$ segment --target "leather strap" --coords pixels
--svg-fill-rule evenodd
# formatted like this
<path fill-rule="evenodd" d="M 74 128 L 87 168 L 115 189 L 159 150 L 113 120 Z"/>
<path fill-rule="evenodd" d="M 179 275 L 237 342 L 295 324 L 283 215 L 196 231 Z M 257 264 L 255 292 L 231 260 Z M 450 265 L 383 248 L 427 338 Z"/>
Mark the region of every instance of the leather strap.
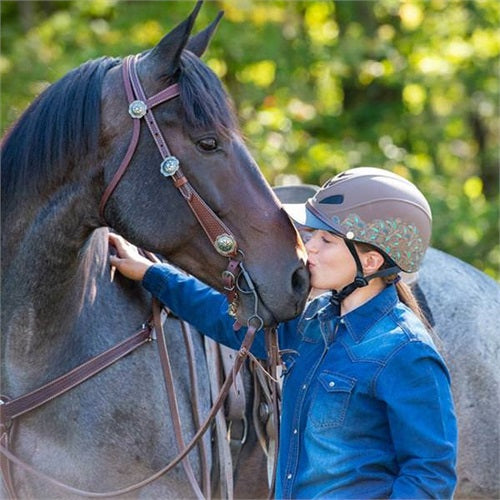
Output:
<path fill-rule="evenodd" d="M 93 498 L 103 498 L 114 496 L 125 495 L 149 484 L 174 468 L 179 462 L 185 458 L 209 428 L 211 422 L 222 406 L 228 391 L 233 381 L 233 377 L 240 369 L 249 352 L 251 346 L 255 337 L 256 331 L 255 326 L 249 326 L 235 361 L 234 367 L 228 375 L 224 383 L 218 396 L 205 420 L 182 452 L 177 455 L 169 464 L 148 478 L 128 487 L 117 490 L 106 492 L 92 492 L 73 487 L 55 479 L 40 471 L 34 468 L 20 459 L 9 450 L 8 443 L 4 444 L 4 441 L 0 445 L 0 453 L 8 461 L 14 463 L 25 470 L 42 479 L 61 488 L 66 491 L 78 495 Z M 161 323 L 158 330 L 163 334 Z M 12 485 L 11 477 L 9 474 L 9 479 Z M 3 473 L 5 476 L 6 472 L 4 469 Z"/>
<path fill-rule="evenodd" d="M 162 325 L 161 305 L 155 297 L 153 300 L 153 316 L 160 359 L 165 382 L 166 389 L 169 405 L 170 414 L 179 453 L 185 448 L 181 425 L 181 421 L 176 394 L 174 388 L 174 383 L 170 359 Z M 200 489 L 189 461 L 187 458 L 181 462 L 195 494 L 200 500 L 204 499 L 204 495 Z"/>
<path fill-rule="evenodd" d="M 165 386 L 169 403 L 170 415 L 179 452 L 185 447 L 183 437 L 180 417 L 170 359 L 162 325 L 171 312 L 153 297 L 152 305 L 155 330 L 155 336 L 157 340 L 162 370 L 164 375 Z M 191 401 L 193 405 L 193 413 L 195 428 L 199 428 L 201 417 L 199 407 L 198 383 L 195 366 L 196 363 L 189 326 L 186 322 L 179 320 L 186 350 L 191 386 Z M 204 494 L 201 492 L 190 463 L 187 458 L 181 461 L 191 486 L 198 498 L 210 498 L 210 472 L 208 468 L 208 453 L 204 441 L 200 439 L 201 468 Z M 140 250 L 148 259 L 155 263 L 162 262 L 155 254 L 148 251 Z"/>
<path fill-rule="evenodd" d="M 138 332 L 106 351 L 90 359 L 86 362 L 54 380 L 31 392 L 20 397 L 7 401 L 0 405 L 0 423 L 6 425 L 13 419 L 22 415 L 44 404 L 69 390 L 95 375 L 145 343 L 151 341 L 151 327 L 147 323 Z"/>
<path fill-rule="evenodd" d="M 222 410 L 215 415 L 215 421 L 216 447 L 217 451 L 220 492 L 220 497 L 226 499 L 232 499 L 234 495 L 233 466 L 231 451 L 227 437 L 228 429 L 224 413 Z M 215 400 L 223 384 L 223 380 L 222 365 L 219 344 L 208 337 L 205 337 L 204 342 L 207 361 L 212 399 Z"/>
<path fill-rule="evenodd" d="M 153 113 L 151 107 L 147 106 L 144 118 L 163 160 L 164 159 L 172 154 L 171 153 L 163 136 L 159 128 Z M 129 76 L 133 91 L 137 99 L 147 104 L 147 100 L 139 80 L 136 63 L 137 63 L 138 57 L 136 56 L 131 62 L 129 70 Z M 178 93 L 167 92 L 172 97 L 178 95 Z M 170 87 L 165 90 L 169 91 Z M 157 103 L 161 102 L 159 99 Z M 139 121 L 138 119 L 133 121 Z"/>
<path fill-rule="evenodd" d="M 140 119 L 133 119 L 133 133 L 126 153 L 118 169 L 114 175 L 111 181 L 106 188 L 102 196 L 99 207 L 100 216 L 104 219 L 104 210 L 107 202 L 122 178 L 136 150 L 139 138 L 140 130 Z M 173 84 L 166 89 L 153 96 L 145 101 L 149 109 L 157 105 L 173 98 L 179 95 L 179 88 L 178 84 Z M 128 57 L 123 60 L 122 69 L 122 77 L 127 99 L 129 106 L 135 99 L 129 76 L 132 57 Z"/>
<path fill-rule="evenodd" d="M 69 390 L 95 375 L 134 350 L 138 347 L 151 340 L 151 329 L 149 325 L 144 325 L 138 332 L 103 353 L 96 356 L 62 376 L 23 396 L 11 400 L 2 396 L 2 404 L 0 404 L 0 468 L 8 495 L 12 499 L 16 498 L 11 468 L 11 462 L 17 463 L 23 468 L 36 472 L 29 466 L 10 453 L 9 437 L 16 418 L 44 404 Z M 47 476 L 47 481 L 57 482 Z"/>
<path fill-rule="evenodd" d="M 234 383 L 229 391 L 225 406 L 226 408 L 226 418 L 230 421 L 240 421 L 245 418 L 246 402 L 243 379 L 240 371 L 237 375 Z M 234 363 L 234 358 L 237 353 L 232 349 L 231 349 L 221 344 L 219 346 L 222 364 L 225 376 L 227 376 L 228 372 L 231 370 Z"/>
<path fill-rule="evenodd" d="M 178 96 L 180 91 L 178 84 L 174 84 L 149 99 L 145 96 L 137 71 L 138 56 L 129 56 L 123 60 L 122 71 L 124 85 L 129 106 L 136 98 L 146 104 L 146 111 L 144 118 L 163 160 L 172 155 L 153 114 L 152 107 Z M 180 168 L 171 176 L 175 186 L 187 202 L 200 225 L 216 250 L 220 253 L 217 243 L 218 237 L 225 235 L 230 236 L 234 242 L 234 247 L 231 252 L 223 255 L 234 256 L 239 252 L 235 237 L 229 229 L 205 202 L 189 182 Z M 113 178 L 105 190 L 101 199 L 99 207 L 100 215 L 104 220 L 104 212 L 107 202 L 123 176 L 130 162 L 138 144 L 141 118 L 133 118 L 133 133 L 126 154 Z"/>
<path fill-rule="evenodd" d="M 191 383 L 191 401 L 193 405 L 193 418 L 195 428 L 199 428 L 202 420 L 202 416 L 199 403 L 200 397 L 198 390 L 199 384 L 196 369 L 197 364 L 193 345 L 191 328 L 187 322 L 179 319 L 186 349 Z M 200 442 L 201 466 L 202 481 L 205 498 L 210 498 L 211 490 L 211 481 L 210 470 L 208 462 L 210 452 L 207 447 L 205 440 L 201 439 Z"/>
<path fill-rule="evenodd" d="M 225 419 L 227 423 L 227 430 L 226 434 L 229 441 L 231 456 L 232 468 L 232 472 L 235 470 L 241 450 L 247 438 L 248 430 L 248 423 L 246 415 L 246 407 L 247 403 L 245 393 L 244 383 L 241 371 L 235 376 L 235 381 L 228 394 L 225 405 Z M 222 362 L 222 366 L 225 377 L 231 369 L 234 361 L 235 351 L 219 343 L 220 357 Z"/>
<path fill-rule="evenodd" d="M 267 463 L 268 485 L 271 487 L 273 476 L 275 458 L 276 440 L 277 438 L 274 419 L 272 416 L 273 408 L 273 396 L 271 387 L 271 383 L 274 383 L 264 371 L 262 365 L 257 360 L 252 360 L 251 365 L 251 370 L 254 380 L 254 396 L 252 417 L 254 426 L 259 443 L 267 458 Z"/>
<path fill-rule="evenodd" d="M 280 389 L 277 376 L 277 369 L 279 361 L 279 353 L 277 341 L 277 333 L 275 328 L 269 328 L 266 332 L 265 340 L 268 357 L 268 364 L 272 381 L 271 388 L 272 400 L 272 410 L 271 415 L 273 419 L 273 429 L 275 434 L 274 439 L 274 450 L 270 450 L 273 457 L 271 479 L 272 477 L 269 494 L 269 499 L 274 497 L 277 467 L 278 451 L 279 451 L 278 440 L 280 424 L 279 411 L 280 413 Z"/>

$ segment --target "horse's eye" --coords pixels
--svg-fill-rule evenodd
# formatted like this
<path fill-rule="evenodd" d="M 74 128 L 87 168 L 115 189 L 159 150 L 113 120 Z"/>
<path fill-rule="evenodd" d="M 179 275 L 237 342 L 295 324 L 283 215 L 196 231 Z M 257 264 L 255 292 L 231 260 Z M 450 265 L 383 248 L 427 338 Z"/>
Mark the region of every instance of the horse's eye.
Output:
<path fill-rule="evenodd" d="M 207 152 L 214 151 L 219 147 L 215 138 L 202 138 L 197 144 L 200 149 Z"/>

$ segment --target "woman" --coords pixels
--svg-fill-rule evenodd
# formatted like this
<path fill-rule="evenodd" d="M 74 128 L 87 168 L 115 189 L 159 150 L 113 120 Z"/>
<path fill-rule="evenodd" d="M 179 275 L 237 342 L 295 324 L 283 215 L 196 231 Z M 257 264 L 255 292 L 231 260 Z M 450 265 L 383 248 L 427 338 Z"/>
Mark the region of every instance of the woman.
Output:
<path fill-rule="evenodd" d="M 310 301 L 300 318 L 279 326 L 279 342 L 283 355 L 284 372 L 280 445 L 276 494 L 277 498 L 451 498 L 456 484 L 455 468 L 457 433 L 448 371 L 431 338 L 413 306 L 411 294 L 399 280 L 400 272 L 416 272 L 422 260 L 431 234 L 431 213 L 427 200 L 413 184 L 397 175 L 376 168 L 355 168 L 335 176 L 304 204 L 284 206 L 294 221 L 313 232 L 306 244 L 312 288 L 332 290 Z M 176 313 L 216 340 L 237 349 L 244 333 L 232 330 L 233 320 L 227 313 L 227 301 L 223 295 L 166 265 L 152 265 L 140 257 L 134 248 L 118 237 L 110 236 L 119 254 L 110 261 L 126 276 L 143 281 L 144 286 Z M 257 337 L 253 350 L 255 355 L 265 357 L 263 338 Z"/>

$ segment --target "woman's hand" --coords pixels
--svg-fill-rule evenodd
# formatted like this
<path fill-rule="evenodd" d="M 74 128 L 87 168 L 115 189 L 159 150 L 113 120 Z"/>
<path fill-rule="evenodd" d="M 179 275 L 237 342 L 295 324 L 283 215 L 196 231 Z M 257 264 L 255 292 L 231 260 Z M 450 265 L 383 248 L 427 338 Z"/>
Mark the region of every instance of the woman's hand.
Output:
<path fill-rule="evenodd" d="M 117 255 L 115 256 L 110 256 L 110 262 L 112 266 L 116 267 L 121 274 L 130 279 L 138 281 L 142 280 L 146 272 L 153 263 L 141 255 L 139 253 L 137 247 L 136 247 L 117 234 L 109 233 L 109 244 L 116 249 Z"/>

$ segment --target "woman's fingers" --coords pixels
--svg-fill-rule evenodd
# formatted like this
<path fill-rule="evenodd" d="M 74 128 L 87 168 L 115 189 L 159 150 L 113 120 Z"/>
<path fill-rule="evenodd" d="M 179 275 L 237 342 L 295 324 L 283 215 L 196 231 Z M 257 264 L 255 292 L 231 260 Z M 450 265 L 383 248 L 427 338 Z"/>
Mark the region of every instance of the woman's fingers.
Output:
<path fill-rule="evenodd" d="M 136 247 L 119 235 L 113 233 L 109 233 L 109 242 L 116 250 L 117 255 L 123 258 L 132 257 L 138 254 Z"/>
<path fill-rule="evenodd" d="M 146 271 L 153 263 L 140 255 L 136 247 L 117 234 L 109 233 L 109 244 L 116 249 L 116 254 L 111 254 L 109 258 L 111 266 L 114 267 L 122 274 L 126 277 L 135 280 L 142 280 Z"/>

